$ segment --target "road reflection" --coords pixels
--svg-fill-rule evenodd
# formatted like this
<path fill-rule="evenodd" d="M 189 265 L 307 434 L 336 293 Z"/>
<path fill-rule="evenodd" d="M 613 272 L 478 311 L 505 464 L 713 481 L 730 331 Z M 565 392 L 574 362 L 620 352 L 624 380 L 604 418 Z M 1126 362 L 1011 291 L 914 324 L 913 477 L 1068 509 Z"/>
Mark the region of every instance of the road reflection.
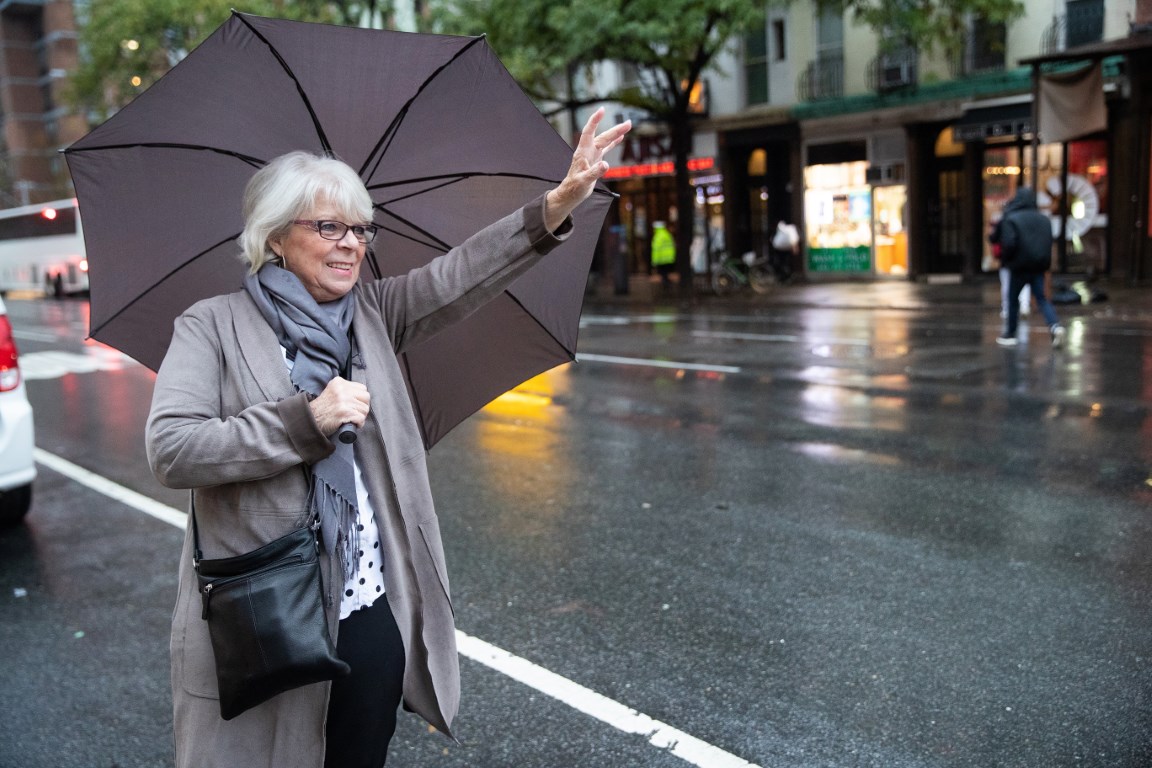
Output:
<path fill-rule="evenodd" d="M 565 433 L 568 428 L 566 410 L 555 403 L 556 396 L 568 388 L 566 365 L 527 381 L 488 404 L 483 410 L 484 417 L 474 419 L 476 448 L 472 456 L 479 470 L 478 483 L 498 502 L 490 505 L 496 532 L 516 540 L 550 541 L 554 545 L 559 544 L 558 518 L 564 509 L 563 501 L 569 498 L 576 480 L 575 469 L 564 447 Z"/>

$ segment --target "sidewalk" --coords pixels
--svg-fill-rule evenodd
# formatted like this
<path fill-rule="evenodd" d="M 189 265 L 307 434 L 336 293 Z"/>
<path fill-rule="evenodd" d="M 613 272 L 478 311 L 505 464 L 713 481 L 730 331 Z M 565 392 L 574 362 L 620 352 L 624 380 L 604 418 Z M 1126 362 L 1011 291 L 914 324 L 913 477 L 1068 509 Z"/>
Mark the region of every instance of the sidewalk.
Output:
<path fill-rule="evenodd" d="M 602 282 L 591 287 L 586 299 L 587 307 L 630 307 L 638 310 L 671 309 L 695 309 L 714 310 L 727 307 L 741 311 L 769 310 L 775 307 L 818 307 L 852 309 L 922 310 L 944 306 L 999 313 L 1000 303 L 1000 286 L 995 276 L 989 275 L 972 282 L 915 282 L 904 280 L 887 280 L 822 282 L 800 282 L 780 286 L 766 294 L 758 295 L 746 289 L 724 297 L 716 296 L 703 282 L 698 282 L 696 295 L 688 307 L 675 295 L 662 295 L 658 279 L 633 278 L 628 295 L 614 295 L 611 284 Z M 1053 285 L 1066 285 L 1081 294 L 1081 303 L 1056 303 L 1056 311 L 1062 316 L 1107 311 L 1136 319 L 1152 319 L 1152 287 L 1132 287 L 1101 279 L 1088 283 L 1075 277 L 1053 276 Z"/>

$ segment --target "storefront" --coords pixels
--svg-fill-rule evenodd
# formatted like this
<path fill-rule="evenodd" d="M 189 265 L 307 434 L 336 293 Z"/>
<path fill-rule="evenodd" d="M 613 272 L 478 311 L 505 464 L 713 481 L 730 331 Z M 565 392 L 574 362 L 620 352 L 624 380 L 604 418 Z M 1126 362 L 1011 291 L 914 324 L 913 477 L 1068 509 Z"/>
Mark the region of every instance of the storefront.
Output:
<path fill-rule="evenodd" d="M 1037 161 L 1037 206 L 1051 219 L 1056 243 L 1056 270 L 1061 273 L 1092 274 L 1108 272 L 1107 235 L 1108 145 L 1105 139 L 1088 139 L 1059 144 L 1040 144 Z M 985 231 L 998 219 L 1005 203 L 1010 200 L 1019 186 L 1031 186 L 1032 145 L 991 143 L 985 147 L 982 177 L 984 185 L 984 217 Z"/>
<path fill-rule="evenodd" d="M 800 189 L 800 142 L 798 125 L 793 122 L 775 122 L 769 124 L 724 131 L 721 136 L 723 180 L 725 195 L 726 252 L 736 256 L 751 251 L 763 255 L 769 252 L 771 240 L 780 222 L 799 224 L 803 214 L 799 195 L 792 192 Z M 789 265 L 792 272 L 800 272 L 803 267 L 796 256 Z M 777 121 L 790 119 L 786 111 L 772 118 Z"/>
<path fill-rule="evenodd" d="M 1031 141 L 1030 101 L 971 109 L 953 130 L 956 139 L 966 141 L 982 141 L 981 186 L 983 232 L 988 232 L 1018 188 L 1028 186 L 1036 190 L 1038 207 L 1051 219 L 1056 242 L 1054 267 L 1057 272 L 1088 275 L 1109 272 L 1108 235 L 1109 144 L 1106 138 L 1097 137 L 1039 145 L 1035 163 Z M 985 270 L 997 268 L 985 237 L 982 263 Z M 1035 167 L 1038 183 L 1034 184 L 1031 176 Z"/>
<path fill-rule="evenodd" d="M 1106 271 L 1111 278 L 1144 285 L 1152 276 L 1152 118 L 1152 35 L 1149 31 L 1149 13 L 1145 3 L 1137 3 L 1136 22 L 1125 37 L 1072 47 L 1045 55 L 1020 60 L 1020 64 L 1031 67 L 1034 91 L 1040 94 L 1060 81 L 1044 83 L 1055 70 L 1077 71 L 1076 80 L 1096 66 L 1100 67 L 1107 115 L 1105 130 L 1085 136 L 1070 136 L 1069 144 L 1043 147 L 1038 154 L 1037 182 L 1050 200 L 1066 191 L 1068 199 L 1055 203 L 1052 210 L 1083 220 L 1066 227 L 1064 236 L 1059 238 L 1058 268 L 1072 272 Z M 1048 107 L 1040 117 L 1052 116 L 1074 127 L 1079 117 L 1093 130 L 1099 123 L 1099 108 L 1088 112 L 1077 105 L 1072 112 Z M 1097 202 L 1100 210 L 1094 217 L 1090 215 Z M 1027 156 L 1022 167 L 1031 170 Z M 1090 83 L 1083 89 L 1097 91 Z"/>
<path fill-rule="evenodd" d="M 697 137 L 697 148 L 713 152 L 691 157 L 688 162 L 689 180 L 693 187 L 694 209 L 689 217 L 682 217 L 677 207 L 674 161 L 669 157 L 669 147 L 657 137 L 633 137 L 634 146 L 626 147 L 618 163 L 613 163 L 606 176 L 609 186 L 620 198 L 615 208 L 618 219 L 613 229 L 620 269 L 627 274 L 651 274 L 650 245 L 654 222 L 664 222 L 675 235 L 684 220 L 693 228 L 693 266 L 704 272 L 708 243 L 722 248 L 724 227 L 723 214 L 723 179 L 718 168 L 714 152 L 715 137 L 706 135 Z"/>
<path fill-rule="evenodd" d="M 804 203 L 806 243 L 806 270 L 812 276 L 906 277 L 908 270 L 907 213 L 907 188 L 904 182 L 903 142 L 878 135 L 867 140 L 808 146 L 804 176 Z M 881 155 L 877 148 L 889 150 Z"/>

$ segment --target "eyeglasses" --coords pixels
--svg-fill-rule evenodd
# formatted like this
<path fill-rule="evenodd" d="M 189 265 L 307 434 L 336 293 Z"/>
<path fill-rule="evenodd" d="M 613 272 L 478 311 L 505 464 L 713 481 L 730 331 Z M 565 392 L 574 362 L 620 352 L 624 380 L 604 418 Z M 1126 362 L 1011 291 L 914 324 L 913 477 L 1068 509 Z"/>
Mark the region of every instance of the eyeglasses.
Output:
<path fill-rule="evenodd" d="M 372 242 L 378 229 L 375 225 L 362 225 L 356 224 L 350 225 L 339 221 L 329 220 L 292 220 L 294 224 L 305 226 L 315 231 L 324 239 L 334 241 L 342 240 L 350 229 L 354 236 L 360 243 L 368 244 Z"/>

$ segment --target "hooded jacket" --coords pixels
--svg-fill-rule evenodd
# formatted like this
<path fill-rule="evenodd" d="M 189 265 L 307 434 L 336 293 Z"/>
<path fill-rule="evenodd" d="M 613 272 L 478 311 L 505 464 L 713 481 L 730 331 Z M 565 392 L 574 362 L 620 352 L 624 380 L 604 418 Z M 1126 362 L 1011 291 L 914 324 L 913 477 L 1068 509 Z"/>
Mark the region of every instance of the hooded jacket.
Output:
<path fill-rule="evenodd" d="M 1013 199 L 1004 206 L 1002 218 L 990 237 L 990 242 L 1001 244 L 1001 265 L 1018 272 L 1044 272 L 1050 269 L 1053 239 L 1050 219 L 1038 210 L 1034 190 L 1023 187 L 1018 189 Z"/>

